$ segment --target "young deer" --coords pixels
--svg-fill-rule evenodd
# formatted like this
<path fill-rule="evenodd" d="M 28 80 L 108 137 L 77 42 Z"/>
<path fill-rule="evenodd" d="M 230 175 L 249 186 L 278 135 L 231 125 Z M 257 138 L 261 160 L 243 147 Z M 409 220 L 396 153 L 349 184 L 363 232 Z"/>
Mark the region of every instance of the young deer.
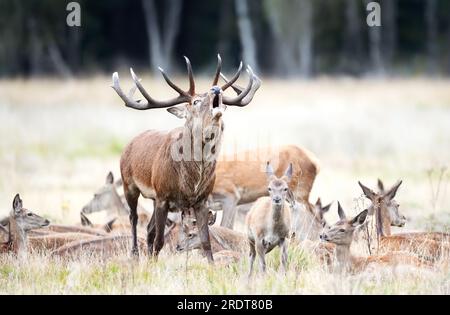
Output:
<path fill-rule="evenodd" d="M 12 251 L 22 257 L 26 256 L 28 249 L 28 232 L 33 229 L 44 227 L 50 224 L 49 220 L 39 216 L 25 208 L 19 194 L 16 194 L 13 201 L 13 206 L 9 218 L 9 222 L 8 241 L 3 246 L 2 251 Z"/>
<path fill-rule="evenodd" d="M 284 171 L 291 162 L 293 166 L 293 172 L 292 179 L 289 184 L 289 188 L 293 195 L 293 199 L 298 202 L 297 209 L 302 212 L 299 216 L 307 216 L 308 220 L 314 223 L 316 215 L 314 206 L 309 204 L 309 196 L 316 176 L 319 171 L 319 163 L 316 157 L 312 153 L 305 149 L 294 145 L 287 145 L 274 149 L 260 148 L 257 150 L 249 150 L 237 153 L 237 157 L 243 157 L 237 160 L 235 156 L 228 156 L 218 162 L 216 168 L 216 179 L 211 196 L 214 201 L 221 204 L 223 212 L 221 226 L 233 229 L 236 214 L 237 206 L 247 204 L 253 202 L 263 196 L 268 196 L 266 177 L 264 173 L 265 165 L 266 161 L 276 161 L 275 174 L 281 177 Z M 302 235 L 299 230 L 298 237 Z"/>
<path fill-rule="evenodd" d="M 366 197 L 372 201 L 370 209 L 374 212 L 376 220 L 376 226 L 378 242 L 378 249 L 382 251 L 402 250 L 414 253 L 424 257 L 432 261 L 434 261 L 442 257 L 448 257 L 450 254 L 450 245 L 449 247 L 450 236 L 448 233 L 436 232 L 420 232 L 400 233 L 392 235 L 390 227 L 399 216 L 398 209 L 398 204 L 393 200 L 401 181 L 392 187 L 389 191 L 385 192 L 382 184 L 379 183 L 380 191 L 385 193 L 376 193 L 369 188 L 359 183 Z M 399 223 L 403 222 L 400 219 Z"/>
<path fill-rule="evenodd" d="M 247 241 L 244 234 L 221 226 L 214 226 L 214 224 L 216 217 L 210 210 L 208 223 L 210 227 L 209 228 L 211 247 L 213 254 L 226 250 L 236 252 L 244 252 L 247 247 L 248 249 Z M 191 213 L 187 211 L 182 212 L 182 217 L 181 227 L 179 223 L 177 228 L 174 233 L 178 234 L 178 240 L 176 248 L 177 252 L 182 252 L 195 249 L 201 249 L 201 241 L 199 235 L 199 231 L 196 222 L 195 216 Z"/>
<path fill-rule="evenodd" d="M 246 226 L 250 252 L 250 265 L 249 276 L 252 274 L 254 261 L 257 253 L 259 258 L 261 270 L 265 272 L 266 268 L 265 255 L 278 245 L 281 249 L 281 262 L 284 272 L 287 266 L 287 239 L 290 235 L 291 223 L 291 210 L 290 205 L 285 201 L 289 190 L 288 186 L 292 176 L 292 164 L 290 164 L 281 178 L 277 178 L 269 162 L 268 161 L 266 171 L 268 178 L 268 189 L 270 197 L 262 197 L 257 200 L 249 212 L 246 219 Z"/>
<path fill-rule="evenodd" d="M 332 202 L 325 206 L 323 206 L 320 198 L 319 197 L 314 205 L 308 203 L 308 208 L 300 207 L 296 204 L 292 210 L 292 236 L 298 241 L 304 241 L 306 240 L 315 241 L 319 240 L 320 233 L 322 232 L 323 228 L 327 226 L 324 215 L 330 209 Z"/>
<path fill-rule="evenodd" d="M 360 272 L 367 268 L 369 265 L 386 266 L 395 266 L 400 264 L 405 265 L 410 265 L 418 267 L 430 267 L 430 265 L 415 256 L 399 252 L 391 252 L 384 255 L 374 255 L 366 257 L 359 257 L 352 255 L 350 248 L 353 238 L 355 229 L 364 223 L 368 214 L 368 210 L 367 209 L 359 213 L 358 215 L 351 219 L 347 219 L 344 211 L 338 202 L 338 212 L 340 220 L 323 232 L 320 238 L 324 241 L 332 243 L 336 245 L 336 250 L 337 270 L 341 272 Z"/>

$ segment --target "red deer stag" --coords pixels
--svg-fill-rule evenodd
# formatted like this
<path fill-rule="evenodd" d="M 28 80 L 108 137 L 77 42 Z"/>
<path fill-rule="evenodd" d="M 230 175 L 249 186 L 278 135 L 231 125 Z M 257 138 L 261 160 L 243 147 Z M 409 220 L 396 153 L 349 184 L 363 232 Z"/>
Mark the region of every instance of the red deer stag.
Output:
<path fill-rule="evenodd" d="M 147 131 L 134 138 L 126 147 L 121 157 L 120 166 L 125 196 L 130 209 L 130 218 L 133 239 L 132 253 L 138 256 L 137 235 L 137 203 L 140 195 L 154 200 L 154 213 L 148 226 L 147 243 L 149 254 L 156 258 L 164 244 L 164 228 L 168 212 L 190 209 L 194 211 L 198 220 L 202 245 L 209 262 L 213 261 L 210 245 L 207 221 L 208 211 L 206 202 L 213 189 L 215 178 L 216 159 L 220 148 L 224 126 L 221 116 L 227 105 L 243 107 L 249 104 L 260 85 L 259 79 L 248 66 L 247 71 L 250 78 L 247 86 L 237 97 L 228 97 L 222 93 L 237 81 L 242 69 L 242 62 L 232 79 L 219 88 L 218 84 L 221 68 L 221 59 L 218 55 L 218 63 L 211 89 L 204 93 L 196 93 L 193 73 L 189 59 L 185 57 L 189 80 L 189 88 L 186 92 L 173 83 L 162 69 L 160 70 L 167 84 L 180 95 L 167 101 L 158 101 L 152 98 L 144 88 L 132 69 L 130 69 L 132 77 L 137 88 L 146 100 L 136 101 L 122 91 L 117 72 L 113 74 L 113 88 L 124 102 L 126 106 L 139 110 L 165 108 L 177 117 L 185 120 L 184 126 L 165 132 L 154 130 Z"/>

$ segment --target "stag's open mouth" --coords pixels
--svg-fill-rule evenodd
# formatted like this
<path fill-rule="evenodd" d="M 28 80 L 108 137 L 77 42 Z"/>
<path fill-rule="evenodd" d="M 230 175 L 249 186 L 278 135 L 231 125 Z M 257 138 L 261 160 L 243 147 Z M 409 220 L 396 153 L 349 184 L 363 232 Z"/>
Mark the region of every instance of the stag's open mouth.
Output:
<path fill-rule="evenodd" d="M 219 99 L 219 95 L 215 95 L 213 99 L 213 108 L 215 108 L 219 107 L 220 103 L 219 105 L 220 100 Z"/>

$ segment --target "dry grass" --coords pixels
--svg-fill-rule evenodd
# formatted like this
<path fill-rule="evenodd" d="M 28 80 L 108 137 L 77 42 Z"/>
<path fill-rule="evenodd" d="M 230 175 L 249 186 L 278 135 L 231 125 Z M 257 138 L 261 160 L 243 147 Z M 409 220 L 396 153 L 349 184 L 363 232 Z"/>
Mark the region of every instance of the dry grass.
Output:
<path fill-rule="evenodd" d="M 321 196 L 324 202 L 339 199 L 353 215 L 361 208 L 358 179 L 372 187 L 379 176 L 388 185 L 400 178 L 404 181 L 397 198 L 403 212 L 409 219 L 407 230 L 435 229 L 448 230 L 450 225 L 450 198 L 448 192 L 449 171 L 442 177 L 439 195 L 431 192 L 430 177 L 435 186 L 439 179 L 438 170 L 450 164 L 450 90 L 448 81 L 423 79 L 380 81 L 323 78 L 310 82 L 265 80 L 253 103 L 247 109 L 229 108 L 225 114 L 226 130 L 223 152 L 251 147 L 292 143 L 307 147 L 320 158 L 322 168 L 312 192 L 312 199 Z M 118 175 L 118 160 L 122 147 L 135 135 L 148 128 L 165 129 L 177 126 L 182 122 L 162 110 L 140 112 L 125 108 L 109 86 L 110 77 L 97 77 L 72 81 L 45 80 L 27 81 L 17 80 L 0 82 L 0 215 L 7 215 L 13 195 L 20 192 L 27 207 L 50 218 L 53 222 L 78 223 L 80 209 L 103 182 L 107 171 L 112 170 Z M 185 257 L 163 255 L 157 264 L 143 259 L 133 264 L 125 255 L 103 263 L 84 258 L 79 261 L 61 262 L 45 256 L 32 255 L 29 262 L 20 263 L 10 256 L 0 258 L 0 292 L 5 293 L 206 293 L 449 293 L 450 274 L 443 271 L 435 272 L 399 271 L 371 272 L 345 278 L 325 272 L 306 255 L 291 249 L 291 267 L 286 277 L 273 271 L 266 277 L 258 277 L 249 283 L 246 278 L 247 261 L 214 271 L 200 257 L 191 257 L 187 275 L 184 270 Z M 143 81 L 153 96 L 164 97 L 172 95 L 161 79 L 144 76 Z M 332 222 L 336 219 L 334 207 L 327 218 Z M 130 86 L 128 75 L 123 73 L 123 85 Z M 206 88 L 209 81 L 199 80 L 199 86 Z M 277 256 L 273 256 L 271 264 L 276 264 Z"/>

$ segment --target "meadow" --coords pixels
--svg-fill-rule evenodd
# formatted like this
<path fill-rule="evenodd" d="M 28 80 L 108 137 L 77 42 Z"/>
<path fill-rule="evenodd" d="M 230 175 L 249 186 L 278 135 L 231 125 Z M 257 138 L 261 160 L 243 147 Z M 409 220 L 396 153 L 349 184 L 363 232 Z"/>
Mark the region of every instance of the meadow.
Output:
<path fill-rule="evenodd" d="M 225 127 L 223 154 L 247 148 L 293 144 L 306 147 L 320 159 L 321 170 L 312 189 L 311 202 L 320 196 L 325 203 L 339 200 L 351 216 L 368 204 L 357 184 L 358 180 L 374 188 L 379 177 L 389 186 L 399 179 L 404 181 L 396 198 L 408 222 L 402 231 L 433 230 L 450 231 L 450 197 L 448 193 L 450 150 L 450 80 L 422 78 L 379 80 L 372 79 L 320 78 L 311 81 L 263 79 L 263 84 L 250 105 L 244 108 L 228 108 L 224 115 Z M 164 110 L 136 111 L 125 107 L 110 86 L 110 76 L 98 76 L 64 81 L 55 79 L 0 80 L 0 217 L 9 213 L 13 196 L 19 191 L 26 207 L 56 223 L 78 224 L 80 209 L 104 182 L 107 172 L 111 170 L 119 177 L 119 160 L 122 149 L 134 136 L 147 129 L 166 129 L 181 125 L 181 121 Z M 434 272 L 405 268 L 368 271 L 358 275 L 344 277 L 327 271 L 307 253 L 292 246 L 289 251 L 289 269 L 286 275 L 278 272 L 278 251 L 270 254 L 267 276 L 260 275 L 249 281 L 246 276 L 248 260 L 226 266 L 209 267 L 203 257 L 195 253 L 178 255 L 162 254 L 158 262 L 149 261 L 145 255 L 135 262 L 124 254 L 103 262 L 87 256 L 76 260 L 64 261 L 37 253 L 31 255 L 27 261 L 18 261 L 16 257 L 4 254 L 0 259 L 0 293 L 9 294 L 33 293 L 100 293 L 227 294 L 231 293 L 306 294 L 450 294 L 450 272 L 446 269 Z M 173 95 L 161 78 L 144 75 L 143 80 L 147 90 L 158 99 Z M 326 217 L 331 224 L 337 219 L 336 203 Z M 120 79 L 127 88 L 131 86 L 128 74 L 122 70 Z M 209 82 L 204 79 L 198 79 L 199 90 L 208 88 Z M 106 218 L 101 214 L 94 214 L 92 220 L 100 223 Z M 177 83 L 187 84 L 184 77 L 177 77 Z"/>

